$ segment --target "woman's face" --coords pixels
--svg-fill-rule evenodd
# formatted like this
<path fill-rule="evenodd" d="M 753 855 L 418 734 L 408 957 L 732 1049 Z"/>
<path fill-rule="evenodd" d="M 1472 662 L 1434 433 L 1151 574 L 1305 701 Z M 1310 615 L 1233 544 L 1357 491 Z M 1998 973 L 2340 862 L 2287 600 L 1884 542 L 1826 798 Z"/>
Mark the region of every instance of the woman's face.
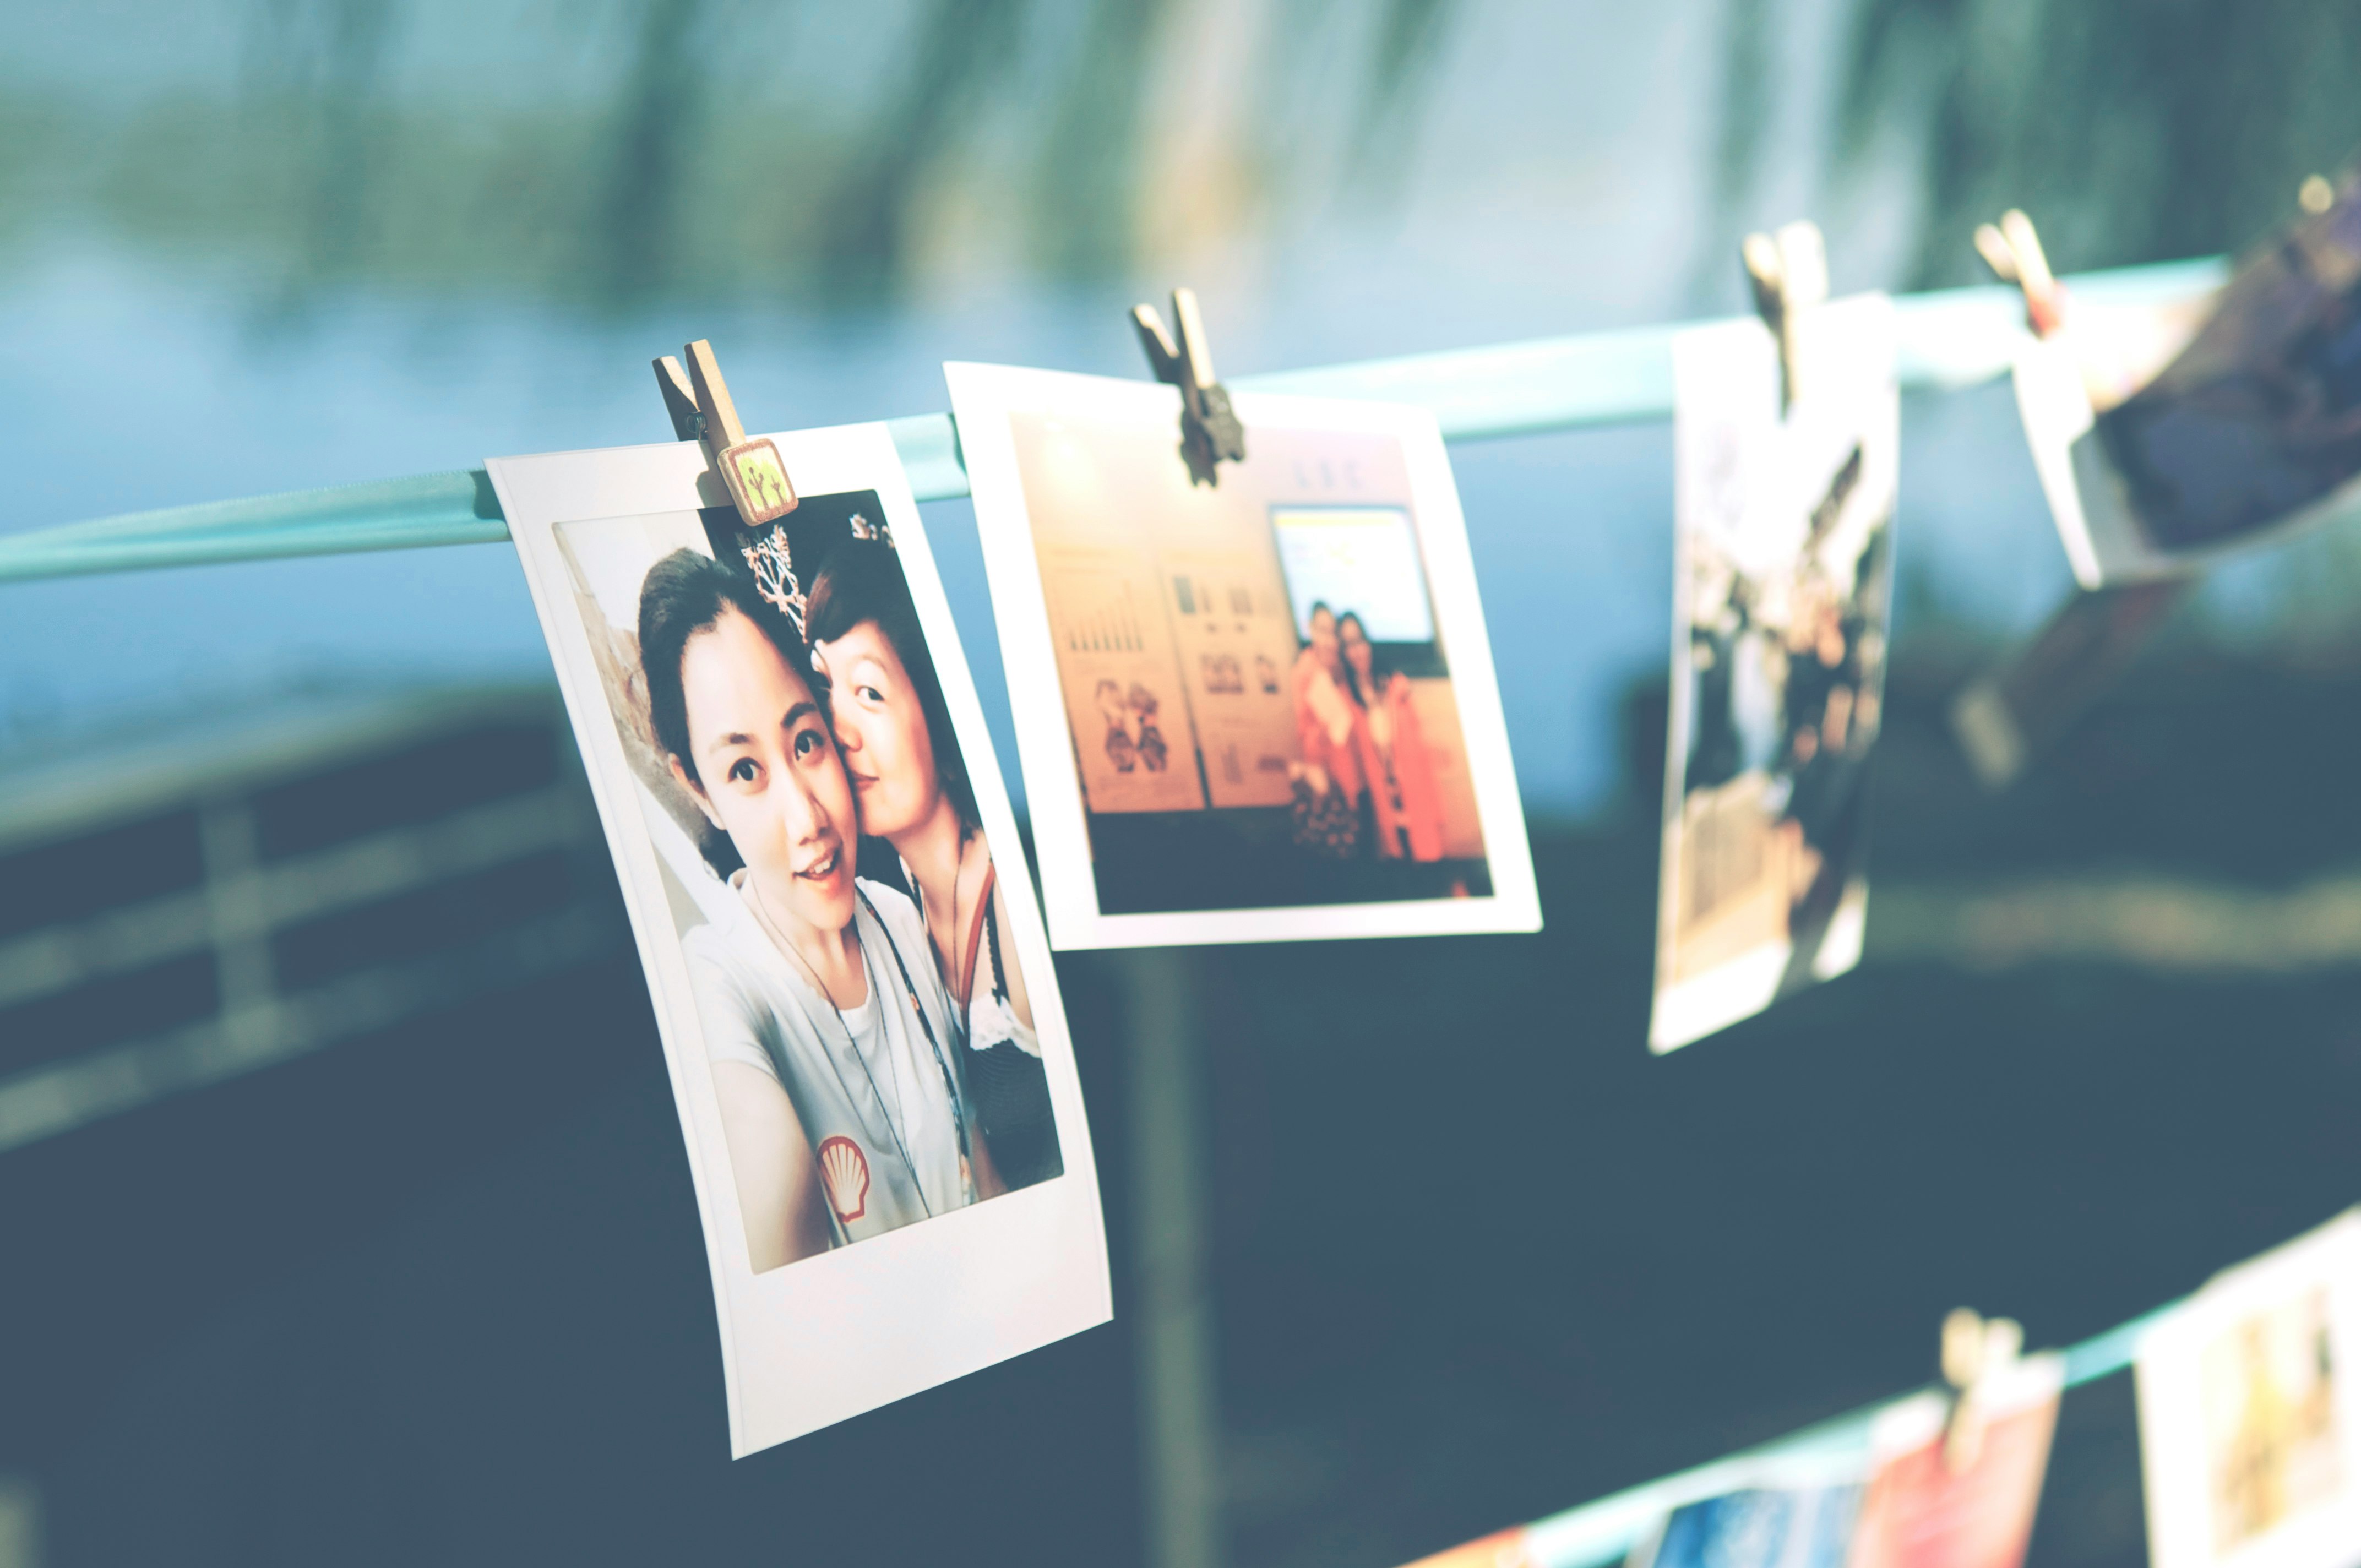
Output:
<path fill-rule="evenodd" d="M 874 621 L 862 621 L 840 637 L 816 645 L 816 657 L 831 687 L 830 717 L 864 829 L 887 840 L 927 820 L 938 806 L 940 790 L 929 730 L 917 692 L 896 651 Z"/>
<path fill-rule="evenodd" d="M 716 625 L 689 638 L 682 656 L 682 678 L 695 779 L 674 759 L 675 773 L 691 791 L 710 820 L 729 835 L 774 920 L 792 919 L 825 930 L 841 930 L 854 915 L 853 800 L 838 753 L 811 686 L 754 623 L 735 609 L 726 609 Z"/>
<path fill-rule="evenodd" d="M 1338 638 L 1335 618 L 1331 611 L 1323 609 L 1313 612 L 1310 620 L 1310 644 L 1317 661 L 1334 673 L 1339 668 Z"/>
<path fill-rule="evenodd" d="M 1373 651 L 1364 630 L 1358 620 L 1347 619 L 1338 625 L 1338 640 L 1343 658 L 1356 674 L 1365 683 L 1369 679 L 1372 671 Z"/>

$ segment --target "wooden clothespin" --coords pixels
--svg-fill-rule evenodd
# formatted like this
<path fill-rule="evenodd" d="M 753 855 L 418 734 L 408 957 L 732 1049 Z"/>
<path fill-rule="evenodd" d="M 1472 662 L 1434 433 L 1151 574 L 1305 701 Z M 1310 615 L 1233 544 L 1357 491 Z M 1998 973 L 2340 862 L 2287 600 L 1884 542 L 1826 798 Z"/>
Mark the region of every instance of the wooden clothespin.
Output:
<path fill-rule="evenodd" d="M 748 439 L 708 340 L 698 340 L 684 347 L 688 370 L 669 355 L 653 360 L 656 378 L 678 439 L 701 441 L 716 471 L 719 473 L 745 524 L 752 526 L 776 520 L 796 508 L 797 499 L 775 444 L 769 438 Z"/>
<path fill-rule="evenodd" d="M 1246 456 L 1244 433 L 1228 393 L 1214 376 L 1195 296 L 1190 289 L 1173 290 L 1171 302 L 1179 339 L 1177 346 L 1152 304 L 1136 305 L 1131 316 L 1156 378 L 1179 389 L 1182 397 L 1181 453 L 1194 484 L 1218 485 L 1217 466 L 1220 461 L 1241 461 Z"/>
<path fill-rule="evenodd" d="M 2029 218 L 2020 210 L 2011 209 L 1995 224 L 1981 225 L 1974 233 L 1975 248 L 2001 280 L 2017 284 L 2024 294 L 2027 325 L 2037 338 L 2049 338 L 2063 326 L 2066 291 L 2051 270 L 2040 241 Z"/>
<path fill-rule="evenodd" d="M 1960 1308 L 1946 1315 L 1941 1331 L 1942 1375 L 1956 1391 L 1945 1433 L 1943 1454 L 1946 1468 L 1955 1474 L 1972 1468 L 1981 1453 L 1986 1422 L 1985 1407 L 1995 1381 L 2015 1363 L 2023 1344 L 2022 1326 L 2009 1319 L 1985 1320 L 1971 1309 Z"/>
<path fill-rule="evenodd" d="M 1757 311 L 1778 341 L 1782 377 L 1782 413 L 1793 408 L 1799 393 L 1800 321 L 1811 309 L 1825 302 L 1829 291 L 1824 241 L 1816 225 L 1800 221 L 1782 226 L 1775 236 L 1756 233 L 1744 240 L 1741 254 L 1753 291 Z"/>

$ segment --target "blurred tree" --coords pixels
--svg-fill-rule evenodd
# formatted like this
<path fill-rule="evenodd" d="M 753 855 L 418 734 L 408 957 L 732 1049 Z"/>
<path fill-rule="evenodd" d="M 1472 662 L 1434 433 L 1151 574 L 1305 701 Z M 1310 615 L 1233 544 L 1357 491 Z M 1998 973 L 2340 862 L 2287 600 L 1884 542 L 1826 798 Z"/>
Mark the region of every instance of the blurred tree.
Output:
<path fill-rule="evenodd" d="M 1860 0 L 1839 88 L 1839 161 L 1855 167 L 1886 137 L 1914 139 L 1925 201 L 1913 271 L 1921 285 L 1981 279 L 1969 242 L 1974 224 L 2021 205 L 2039 224 L 2055 262 L 2070 269 L 2233 251 L 2290 214 L 2301 178 L 2338 167 L 2361 141 L 2361 8 L 2347 0 Z M 1734 97 L 1728 110 L 1733 126 L 1762 113 L 1761 104 Z M 1730 33 L 1732 52 L 1763 48 L 1739 25 Z M 1759 11 L 1761 0 L 1730 0 L 1742 13 Z"/>

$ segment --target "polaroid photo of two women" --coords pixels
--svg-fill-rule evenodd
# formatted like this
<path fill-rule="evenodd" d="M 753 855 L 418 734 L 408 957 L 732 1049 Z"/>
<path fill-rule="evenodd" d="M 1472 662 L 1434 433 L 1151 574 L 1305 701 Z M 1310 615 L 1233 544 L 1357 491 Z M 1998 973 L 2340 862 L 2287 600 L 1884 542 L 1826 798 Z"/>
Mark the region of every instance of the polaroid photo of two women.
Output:
<path fill-rule="evenodd" d="M 1180 459 L 1178 393 L 1157 384 L 957 365 L 950 367 L 991 580 L 1044 881 L 1046 930 L 976 695 L 894 444 L 877 424 L 775 435 L 800 502 L 780 521 L 746 528 L 695 444 L 496 460 L 489 466 L 547 637 L 633 922 L 690 1154 L 720 1321 L 733 1453 L 741 1456 L 1107 1321 L 1111 1297 L 1095 1176 L 1051 948 L 1538 929 L 1539 901 L 1456 491 L 1433 417 L 1415 408 L 1240 395 L 1250 455 L 1201 489 Z"/>
<path fill-rule="evenodd" d="M 1757 320 L 1737 320 L 1686 330 L 1675 337 L 1675 577 L 1653 1049 L 1667 1052 L 1726 1027 L 1859 962 L 1865 927 L 1868 777 L 1880 724 L 1893 575 L 1893 527 L 1899 460 L 1899 410 L 1892 302 L 1872 294 L 1817 305 L 1797 321 L 1792 389 L 1773 334 Z"/>
<path fill-rule="evenodd" d="M 781 520 L 747 529 L 694 443 L 498 460 L 489 465 L 549 643 L 632 921 L 690 1157 L 719 1321 L 732 1453 L 740 1457 L 1108 1321 L 1110 1290 L 1096 1178 L 1066 1020 L 1013 814 L 913 498 L 884 426 L 861 425 L 774 436 L 801 502 Z"/>
<path fill-rule="evenodd" d="M 1247 455 L 1199 483 L 1180 454 L 1180 396 L 1162 384 L 958 362 L 946 367 L 993 595 L 1053 943 L 1060 948 L 1538 930 L 1542 914 L 1458 493 L 1434 417 L 1420 407 L 1237 392 Z"/>

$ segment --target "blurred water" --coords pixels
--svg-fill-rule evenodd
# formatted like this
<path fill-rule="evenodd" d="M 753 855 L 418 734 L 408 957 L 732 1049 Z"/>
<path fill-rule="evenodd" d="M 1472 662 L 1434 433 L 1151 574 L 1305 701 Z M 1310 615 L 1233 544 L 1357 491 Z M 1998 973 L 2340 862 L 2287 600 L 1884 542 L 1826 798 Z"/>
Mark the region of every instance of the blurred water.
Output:
<path fill-rule="evenodd" d="M 230 171 L 213 222 L 151 226 L 97 166 L 78 177 L 56 125 L 0 193 L 0 459 L 11 479 L 0 529 L 479 463 L 486 455 L 660 440 L 665 429 L 645 364 L 691 336 L 714 338 L 751 422 L 777 428 L 895 416 L 943 407 L 939 362 L 957 356 L 1139 375 L 1124 307 L 1185 280 L 1205 295 L 1219 366 L 1233 374 L 1736 309 L 1738 269 L 1714 259 L 1742 225 L 1815 211 L 1828 226 L 1839 289 L 1892 284 L 1909 248 L 1910 189 L 1894 175 L 1833 184 L 1817 174 L 1839 0 L 1784 7 L 1782 82 L 1753 161 L 1763 176 L 1742 213 L 1715 197 L 1719 5 L 1709 0 L 1640 8 L 1499 1 L 1457 8 L 1422 83 L 1420 115 L 1379 168 L 1319 194 L 1351 94 L 1328 60 L 1292 57 L 1277 5 L 1184 6 L 1163 47 L 1189 69 L 1230 84 L 1209 106 L 1303 154 L 1247 160 L 1280 195 L 1226 216 L 1179 175 L 1222 155 L 1219 135 L 1150 120 L 1140 159 L 1149 228 L 1168 192 L 1179 214 L 1169 247 L 1092 282 L 1031 267 L 954 199 L 937 200 L 907 285 L 861 302 L 788 287 L 662 290 L 587 302 L 489 265 L 482 275 L 408 272 L 397 234 L 342 269 L 316 270 L 344 240 L 280 234 L 264 167 Z M 547 663 L 516 567 L 505 549 L 480 547 L 12 587 L 0 602 L 0 739 L 62 725 L 105 727 L 225 694 L 323 679 L 543 675 Z M 1464 447 L 1455 453 L 1523 790 L 1545 815 L 1596 813 L 1618 786 L 1617 703 L 1665 654 L 1669 589 L 1670 435 L 1659 426 Z M 631 77 L 627 9 L 559 22 L 527 6 L 379 5 L 346 4 L 153 11 L 132 4 L 0 23 L 0 82 L 64 125 L 109 103 L 235 104 L 300 64 L 338 18 L 386 13 L 372 100 L 465 127 L 513 104 L 620 99 Z M 1987 638 L 2033 623 L 2067 583 L 2004 388 L 1913 401 L 1906 414 L 1900 549 L 1905 630 L 1931 619 Z M 789 82 L 814 87 L 813 122 L 845 120 L 891 85 L 907 8 L 857 23 L 818 9 L 771 21 Z M 2211 598 L 2213 620 L 2247 638 L 2279 635 L 2292 592 L 2341 617 L 2329 546 L 2235 574 Z M 936 506 L 939 555 L 1006 747 L 988 606 L 964 507 Z M 736 67 L 714 90 L 732 104 L 777 87 Z M 1048 29 L 1081 27 L 1082 10 L 1043 6 Z M 442 164 L 372 175 L 433 181 Z"/>

